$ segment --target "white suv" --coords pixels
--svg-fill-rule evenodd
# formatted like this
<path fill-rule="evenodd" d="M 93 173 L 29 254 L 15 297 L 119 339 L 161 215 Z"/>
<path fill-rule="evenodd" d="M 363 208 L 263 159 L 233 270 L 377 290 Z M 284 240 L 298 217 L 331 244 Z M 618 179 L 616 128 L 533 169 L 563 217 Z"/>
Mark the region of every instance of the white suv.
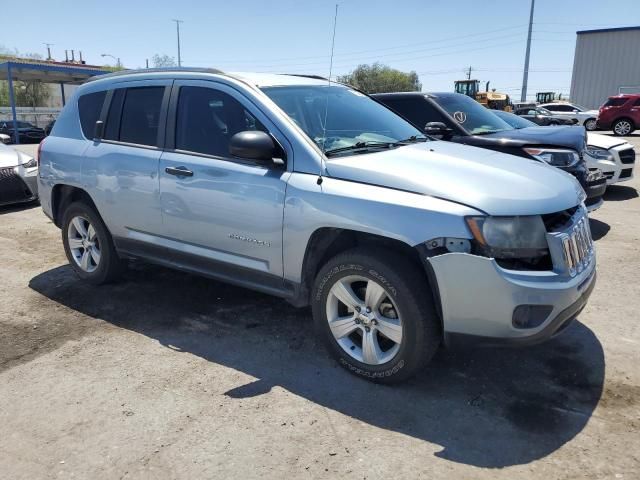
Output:
<path fill-rule="evenodd" d="M 589 131 L 596 130 L 596 123 L 598 115 L 598 110 L 588 110 L 580 106 L 566 102 L 556 102 L 552 103 L 540 104 L 539 106 L 548 110 L 557 115 L 561 115 L 577 120 L 579 124 L 584 126 Z"/>

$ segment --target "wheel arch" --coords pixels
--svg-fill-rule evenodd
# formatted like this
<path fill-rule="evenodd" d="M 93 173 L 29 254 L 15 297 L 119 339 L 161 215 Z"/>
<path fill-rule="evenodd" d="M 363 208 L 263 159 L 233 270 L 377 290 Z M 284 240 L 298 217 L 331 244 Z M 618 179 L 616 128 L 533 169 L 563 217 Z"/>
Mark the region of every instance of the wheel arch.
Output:
<path fill-rule="evenodd" d="M 301 280 L 299 291 L 294 304 L 298 306 L 309 306 L 311 290 L 317 273 L 328 260 L 345 251 L 357 247 L 376 247 L 397 253 L 421 266 L 420 270 L 431 292 L 440 322 L 442 322 L 442 315 L 441 302 L 435 275 L 430 264 L 427 259 L 426 249 L 421 246 L 414 247 L 400 240 L 360 231 L 340 228 L 322 227 L 314 231 L 310 237 L 306 248 L 302 265 Z"/>
<path fill-rule="evenodd" d="M 75 186 L 64 184 L 57 184 L 52 188 L 51 197 L 51 208 L 54 224 L 60 228 L 62 227 L 63 218 L 65 209 L 71 204 L 77 201 L 83 201 L 93 208 L 96 213 L 100 215 L 94 201 L 93 200 L 86 190 Z"/>

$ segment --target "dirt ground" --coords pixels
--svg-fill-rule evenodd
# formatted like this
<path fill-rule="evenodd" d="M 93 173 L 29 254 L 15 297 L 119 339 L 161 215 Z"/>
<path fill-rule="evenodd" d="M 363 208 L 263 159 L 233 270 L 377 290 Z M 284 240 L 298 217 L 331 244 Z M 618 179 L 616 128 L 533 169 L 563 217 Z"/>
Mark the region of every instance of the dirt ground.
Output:
<path fill-rule="evenodd" d="M 585 478 L 640 479 L 640 286 L 640 170 L 632 182 L 609 188 L 604 206 L 592 215 L 592 230 L 598 246 L 598 284 L 586 309 L 566 332 L 544 345 L 523 349 L 476 349 L 442 350 L 420 376 L 401 386 L 378 386 L 352 376 L 331 360 L 314 337 L 309 309 L 296 309 L 281 300 L 213 281 L 141 263 L 132 264 L 122 283 L 95 288 L 82 283 L 65 262 L 59 231 L 36 206 L 0 209 L 0 479 L 72 478 L 345 478 L 566 479 Z M 630 138 L 640 148 L 640 135 Z"/>

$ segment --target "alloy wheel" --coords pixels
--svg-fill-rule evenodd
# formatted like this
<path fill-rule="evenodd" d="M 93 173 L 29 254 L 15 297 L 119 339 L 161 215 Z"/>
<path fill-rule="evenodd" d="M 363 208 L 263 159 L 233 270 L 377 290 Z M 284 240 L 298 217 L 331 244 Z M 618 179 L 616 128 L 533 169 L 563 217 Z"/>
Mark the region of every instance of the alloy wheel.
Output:
<path fill-rule="evenodd" d="M 87 218 L 80 216 L 75 216 L 68 225 L 67 237 L 69 248 L 71 255 L 78 266 L 85 272 L 90 273 L 96 270 L 99 266 L 101 257 L 100 242 L 95 229 Z"/>
<path fill-rule="evenodd" d="M 398 309 L 386 290 L 377 282 L 362 276 L 351 275 L 338 280 L 329 291 L 326 303 L 326 313 L 330 329 L 336 341 L 345 352 L 357 361 L 370 365 L 379 365 L 389 362 L 399 351 L 403 338 L 403 326 Z"/>
<path fill-rule="evenodd" d="M 586 121 L 584 125 L 587 131 L 594 131 L 596 128 L 596 120 L 592 119 L 590 119 Z"/>
<path fill-rule="evenodd" d="M 623 136 L 628 135 L 631 130 L 631 125 L 629 121 L 625 120 L 620 120 L 622 121 L 618 121 L 615 125 L 614 128 L 615 133 L 621 136 Z"/>

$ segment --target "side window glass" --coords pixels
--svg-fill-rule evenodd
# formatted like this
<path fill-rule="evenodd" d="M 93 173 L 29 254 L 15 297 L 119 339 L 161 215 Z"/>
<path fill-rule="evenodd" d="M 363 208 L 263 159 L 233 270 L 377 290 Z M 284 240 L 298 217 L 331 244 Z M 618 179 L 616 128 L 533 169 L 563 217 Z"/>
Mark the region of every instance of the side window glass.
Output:
<path fill-rule="evenodd" d="M 634 102 L 633 106 L 635 107 L 640 106 L 640 98 L 639 98 Z"/>
<path fill-rule="evenodd" d="M 263 125 L 235 99 L 227 94 L 212 88 L 185 86 L 180 88 L 178 100 L 176 124 L 176 149 L 224 157 L 229 157 L 229 141 L 232 136 L 241 131 L 254 130 L 268 131 Z"/>
<path fill-rule="evenodd" d="M 157 140 L 162 101 L 164 93 L 165 87 L 137 87 L 127 89 L 125 94 L 120 123 L 119 141 L 136 144 L 153 146 L 157 145 Z"/>
<path fill-rule="evenodd" d="M 94 136 L 95 125 L 100 116 L 103 105 L 106 95 L 106 91 L 97 92 L 84 95 L 82 95 L 78 100 L 79 115 L 82 131 L 85 137 L 93 140 Z"/>
<path fill-rule="evenodd" d="M 103 139 L 119 141 L 120 120 L 125 93 L 125 89 L 118 89 L 114 91 L 109 107 L 103 137 Z"/>

